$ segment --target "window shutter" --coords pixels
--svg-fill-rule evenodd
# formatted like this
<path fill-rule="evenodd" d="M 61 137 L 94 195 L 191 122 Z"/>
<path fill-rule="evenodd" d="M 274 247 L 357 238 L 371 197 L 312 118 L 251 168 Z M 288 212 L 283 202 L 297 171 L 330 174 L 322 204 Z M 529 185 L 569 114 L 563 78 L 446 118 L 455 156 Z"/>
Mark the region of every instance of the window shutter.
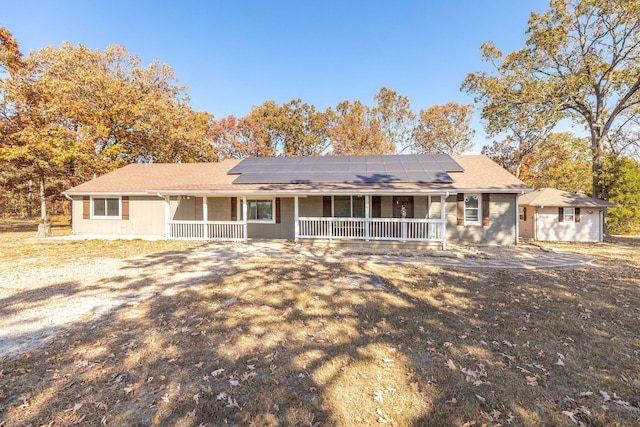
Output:
<path fill-rule="evenodd" d="M 381 218 L 382 216 L 381 196 L 372 196 L 371 199 L 371 217 L 374 218 Z"/>
<path fill-rule="evenodd" d="M 485 226 L 490 226 L 491 222 L 490 217 L 490 194 L 488 193 L 482 193 L 482 225 Z"/>
<path fill-rule="evenodd" d="M 527 208 L 525 207 L 523 207 L 523 215 L 524 219 L 522 220 L 526 221 L 527 219 Z"/>
<path fill-rule="evenodd" d="M 323 196 L 323 217 L 331 217 L 332 215 L 331 202 L 331 196 Z"/>
<path fill-rule="evenodd" d="M 559 217 L 558 221 L 560 222 L 564 222 L 564 209 L 563 207 L 559 207 L 559 214 L 558 212 Z"/>
<path fill-rule="evenodd" d="M 237 209 L 237 198 L 235 197 L 231 197 L 231 221 L 236 221 L 238 220 Z"/>
<path fill-rule="evenodd" d="M 90 211 L 91 205 L 89 196 L 83 196 L 83 219 L 90 219 Z"/>
<path fill-rule="evenodd" d="M 278 196 L 275 200 L 275 222 L 279 224 L 280 222 L 281 224 L 281 200 Z"/>
<path fill-rule="evenodd" d="M 124 220 L 129 220 L 129 197 L 127 196 L 122 196 L 121 201 L 121 219 Z"/>
<path fill-rule="evenodd" d="M 580 208 L 575 208 L 575 222 L 578 223 L 579 223 L 581 218 L 580 215 Z"/>
<path fill-rule="evenodd" d="M 457 196 L 457 225 L 464 225 L 464 212 L 465 208 L 464 203 L 464 194 L 462 193 L 458 193 Z"/>

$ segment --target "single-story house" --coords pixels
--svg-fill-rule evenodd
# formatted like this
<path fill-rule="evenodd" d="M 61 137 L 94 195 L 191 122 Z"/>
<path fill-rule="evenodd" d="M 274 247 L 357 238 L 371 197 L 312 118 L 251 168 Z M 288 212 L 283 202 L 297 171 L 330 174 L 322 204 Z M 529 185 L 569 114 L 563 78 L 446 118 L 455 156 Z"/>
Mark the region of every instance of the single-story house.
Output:
<path fill-rule="evenodd" d="M 446 242 L 515 245 L 518 240 L 518 196 L 531 191 L 528 186 L 484 155 L 459 156 L 421 154 L 415 155 L 290 157 L 233 159 L 215 163 L 151 164 L 131 164 L 65 191 L 64 195 L 72 201 L 73 234 L 146 235 L 173 239 L 237 241 L 245 242 L 253 238 L 280 239 L 344 239 L 368 241 L 411 241 L 446 246 Z"/>
<path fill-rule="evenodd" d="M 519 225 L 521 237 L 542 241 L 599 242 L 603 240 L 604 221 L 606 208 L 616 206 L 615 204 L 602 200 L 591 198 L 579 193 L 572 193 L 551 188 L 543 188 L 521 196 L 519 200 Z"/>

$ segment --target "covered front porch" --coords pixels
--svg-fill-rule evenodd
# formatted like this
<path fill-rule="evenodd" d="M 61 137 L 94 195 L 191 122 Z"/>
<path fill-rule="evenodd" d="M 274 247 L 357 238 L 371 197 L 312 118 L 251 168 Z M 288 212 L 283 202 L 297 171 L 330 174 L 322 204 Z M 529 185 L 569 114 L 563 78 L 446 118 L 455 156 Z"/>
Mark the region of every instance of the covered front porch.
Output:
<path fill-rule="evenodd" d="M 231 241 L 247 243 L 250 238 L 300 239 L 417 242 L 439 245 L 442 249 L 446 249 L 446 199 L 449 194 L 340 194 L 326 195 L 274 194 L 270 195 L 260 194 L 226 195 L 216 194 L 160 195 L 165 200 L 165 236 L 170 239 L 182 240 Z"/>

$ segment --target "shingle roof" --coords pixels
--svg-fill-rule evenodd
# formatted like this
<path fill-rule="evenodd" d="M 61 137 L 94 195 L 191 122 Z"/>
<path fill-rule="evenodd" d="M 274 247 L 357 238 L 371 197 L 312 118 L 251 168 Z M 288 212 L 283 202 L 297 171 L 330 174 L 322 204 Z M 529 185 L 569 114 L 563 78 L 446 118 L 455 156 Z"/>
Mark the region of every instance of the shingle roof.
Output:
<path fill-rule="evenodd" d="M 546 206 L 553 207 L 614 207 L 618 205 L 603 200 L 591 198 L 584 195 L 572 193 L 552 188 L 544 188 L 522 196 L 519 199 L 519 204 L 540 207 Z"/>
<path fill-rule="evenodd" d="M 394 182 L 358 183 L 316 183 L 294 184 L 232 184 L 238 176 L 227 173 L 239 164 L 240 160 L 228 160 L 218 163 L 143 164 L 131 164 L 67 190 L 65 195 L 116 194 L 145 194 L 159 192 L 167 194 L 209 193 L 252 192 L 311 192 L 326 193 L 349 190 L 360 191 L 394 191 L 451 192 L 466 191 L 503 192 L 516 193 L 531 191 L 528 186 L 485 156 L 481 155 L 451 156 L 465 170 L 461 172 L 448 172 L 454 182 L 446 183 Z"/>

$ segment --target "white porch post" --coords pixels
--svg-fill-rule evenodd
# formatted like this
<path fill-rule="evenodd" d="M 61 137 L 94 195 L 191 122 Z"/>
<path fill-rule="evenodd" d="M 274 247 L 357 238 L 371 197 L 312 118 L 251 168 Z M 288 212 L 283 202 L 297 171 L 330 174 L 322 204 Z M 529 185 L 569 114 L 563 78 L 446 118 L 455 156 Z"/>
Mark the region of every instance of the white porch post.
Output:
<path fill-rule="evenodd" d="M 243 224 L 243 243 L 247 244 L 248 240 L 248 236 L 247 217 L 247 199 L 245 194 L 242 199 Z"/>
<path fill-rule="evenodd" d="M 299 237 L 299 233 L 300 229 L 299 224 L 299 200 L 298 195 L 295 195 L 294 198 L 294 241 L 297 242 Z"/>
<path fill-rule="evenodd" d="M 370 239 L 370 216 L 371 218 L 370 211 L 370 197 L 369 195 L 365 195 L 365 227 L 365 241 L 369 241 Z"/>
<path fill-rule="evenodd" d="M 203 236 L 205 240 L 209 239 L 208 227 L 207 223 L 208 219 L 208 198 L 205 194 L 205 196 L 203 196 Z"/>
<path fill-rule="evenodd" d="M 517 194 L 515 196 L 515 245 L 517 246 L 519 242 L 519 198 Z"/>
<path fill-rule="evenodd" d="M 171 227 L 169 222 L 171 218 L 170 217 L 170 197 L 168 196 L 164 196 L 165 216 L 165 236 L 167 239 L 171 238 L 171 231 L 170 227 Z"/>
<path fill-rule="evenodd" d="M 441 227 L 442 237 L 442 250 L 446 250 L 446 225 L 447 221 L 446 216 L 446 199 L 448 195 L 449 194 L 446 194 L 441 196 L 441 212 L 440 216 L 442 223 Z"/>

